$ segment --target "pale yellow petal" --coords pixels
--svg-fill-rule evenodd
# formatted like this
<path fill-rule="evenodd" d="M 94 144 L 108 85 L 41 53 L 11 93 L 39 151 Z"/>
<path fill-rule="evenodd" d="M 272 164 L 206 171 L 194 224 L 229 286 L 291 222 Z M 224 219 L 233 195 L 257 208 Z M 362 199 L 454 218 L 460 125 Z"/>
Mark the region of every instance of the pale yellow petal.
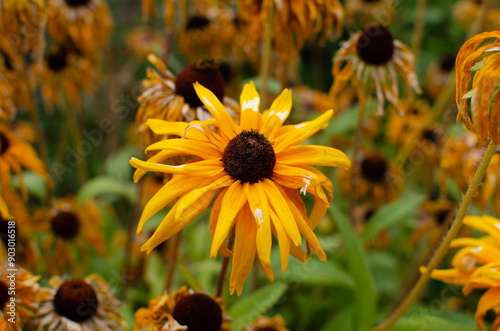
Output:
<path fill-rule="evenodd" d="M 172 150 L 177 151 L 181 154 L 188 155 L 194 155 L 200 157 L 204 159 L 215 158 L 222 158 L 222 153 L 217 147 L 212 144 L 208 142 L 199 141 L 179 138 L 180 139 L 170 139 L 161 141 L 153 144 L 147 147 L 146 151 L 165 150 Z"/>
<path fill-rule="evenodd" d="M 240 126 L 242 130 L 250 130 L 251 128 L 258 129 L 260 128 L 260 121 L 261 117 L 259 112 L 259 108 L 260 98 L 258 93 L 252 80 L 251 82 L 244 85 L 240 98 L 241 110 L 241 115 Z"/>
<path fill-rule="evenodd" d="M 274 139 L 275 133 L 280 129 L 282 125 L 289 116 L 292 104 L 292 92 L 288 89 L 284 89 L 280 95 L 274 100 L 267 114 L 267 116 L 263 117 L 263 121 L 261 129 L 262 134 L 271 140 Z"/>
<path fill-rule="evenodd" d="M 347 156 L 341 151 L 327 146 L 300 145 L 302 146 L 293 146 L 286 150 L 276 155 L 277 161 L 284 164 L 291 165 L 312 165 L 323 166 L 340 167 L 344 169 L 350 169 L 351 163 Z"/>

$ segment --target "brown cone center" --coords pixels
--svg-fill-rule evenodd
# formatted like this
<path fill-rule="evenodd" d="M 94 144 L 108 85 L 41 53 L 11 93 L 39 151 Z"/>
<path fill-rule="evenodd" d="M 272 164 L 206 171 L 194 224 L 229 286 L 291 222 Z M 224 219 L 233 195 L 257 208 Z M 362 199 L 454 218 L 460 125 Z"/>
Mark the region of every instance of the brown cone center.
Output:
<path fill-rule="evenodd" d="M 189 331 L 220 331 L 223 321 L 222 310 L 216 301 L 206 294 L 196 293 L 187 296 L 181 299 L 175 306 L 173 314 L 174 319 L 181 324 L 187 326 Z"/>
<path fill-rule="evenodd" d="M 386 160 L 382 155 L 378 154 L 370 154 L 363 159 L 361 163 L 361 171 L 362 177 L 371 182 L 380 182 L 384 181 L 386 173 L 388 169 Z"/>
<path fill-rule="evenodd" d="M 60 211 L 52 218 L 51 223 L 51 228 L 53 233 L 57 236 L 64 239 L 68 240 L 72 239 L 78 235 L 80 228 L 80 221 L 78 217 L 75 213 L 67 211 Z"/>
<path fill-rule="evenodd" d="M 366 63 L 372 65 L 383 65 L 389 62 L 392 58 L 394 51 L 394 39 L 390 31 L 385 27 L 381 25 L 376 25 L 369 27 L 362 32 L 357 42 L 356 49 L 358 56 Z"/>
<path fill-rule="evenodd" d="M 98 304 L 97 296 L 93 288 L 83 280 L 70 280 L 63 283 L 58 290 L 54 298 L 54 305 L 55 309 L 58 314 L 78 323 L 84 322 L 96 315 Z"/>

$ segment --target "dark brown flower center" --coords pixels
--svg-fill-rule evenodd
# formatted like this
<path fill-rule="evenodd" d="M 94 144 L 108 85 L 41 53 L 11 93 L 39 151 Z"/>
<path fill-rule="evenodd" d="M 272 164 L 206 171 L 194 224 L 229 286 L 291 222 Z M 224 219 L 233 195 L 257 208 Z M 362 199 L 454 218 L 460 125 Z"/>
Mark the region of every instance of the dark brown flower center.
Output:
<path fill-rule="evenodd" d="M 188 103 L 191 108 L 195 108 L 203 105 L 202 101 L 199 98 L 194 89 L 193 83 L 198 82 L 205 87 L 214 93 L 219 100 L 223 100 L 225 93 L 223 77 L 216 65 L 212 60 L 202 60 L 190 65 L 181 71 L 177 77 L 175 85 L 176 89 L 176 94 L 181 95 L 186 103 Z"/>
<path fill-rule="evenodd" d="M 4 52 L 0 50 L 0 55 L 2 56 L 5 68 L 10 71 L 12 71 L 14 68 L 11 61 L 10 57 Z"/>
<path fill-rule="evenodd" d="M 68 64 L 67 59 L 67 53 L 66 51 L 62 46 L 59 50 L 53 53 L 48 54 L 46 58 L 47 65 L 50 70 L 54 72 L 59 72 L 66 68 Z"/>
<path fill-rule="evenodd" d="M 448 72 L 449 72 L 454 68 L 455 64 L 455 56 L 450 55 L 446 55 L 440 62 L 440 66 L 443 71 Z"/>
<path fill-rule="evenodd" d="M 386 160 L 382 155 L 378 154 L 370 154 L 363 159 L 361 163 L 361 171 L 362 177 L 371 182 L 380 182 L 384 181 L 386 173 L 388 169 Z"/>
<path fill-rule="evenodd" d="M 224 168 L 231 176 L 244 182 L 255 183 L 262 179 L 271 177 L 276 161 L 275 153 L 272 145 L 266 137 L 257 131 L 252 129 L 249 131 L 244 130 L 230 141 L 226 147 L 223 154 L 222 161 L 224 164 Z"/>
<path fill-rule="evenodd" d="M 187 326 L 189 331 L 220 331 L 223 321 L 222 310 L 216 301 L 206 294 L 196 293 L 187 296 L 181 299 L 176 305 L 173 312 L 174 319 L 181 324 Z"/>
<path fill-rule="evenodd" d="M 0 156 L 5 153 L 8 149 L 10 145 L 9 139 L 2 133 L 0 131 Z"/>
<path fill-rule="evenodd" d="M 83 280 L 70 280 L 63 283 L 59 288 L 54 298 L 54 305 L 55 309 L 58 314 L 78 323 L 87 321 L 97 314 L 98 300 L 95 292 L 93 288 Z"/>
<path fill-rule="evenodd" d="M 0 310 L 2 310 L 6 307 L 5 306 L 10 299 L 10 295 L 8 294 L 9 290 L 9 286 L 4 282 L 6 281 L 0 280 Z"/>
<path fill-rule="evenodd" d="M 73 239 L 79 232 L 80 228 L 80 221 L 78 217 L 75 213 L 67 211 L 60 211 L 52 218 L 51 223 L 51 228 L 53 233 L 57 236 L 67 240 Z"/>
<path fill-rule="evenodd" d="M 366 63 L 372 65 L 383 65 L 390 61 L 394 52 L 394 39 L 390 31 L 385 27 L 381 25 L 377 25 L 369 27 L 362 32 L 357 42 L 356 49 L 358 56 Z"/>
<path fill-rule="evenodd" d="M 71 7 L 78 7 L 85 6 L 93 0 L 64 0 L 67 5 Z"/>
<path fill-rule="evenodd" d="M 425 129 L 422 133 L 422 138 L 429 142 L 434 144 L 438 144 L 440 141 L 441 136 L 440 135 L 437 130 L 429 129 Z"/>
<path fill-rule="evenodd" d="M 199 15 L 196 15 L 189 17 L 186 25 L 186 29 L 187 31 L 194 30 L 201 30 L 205 28 L 210 24 L 210 20 L 207 17 Z"/>

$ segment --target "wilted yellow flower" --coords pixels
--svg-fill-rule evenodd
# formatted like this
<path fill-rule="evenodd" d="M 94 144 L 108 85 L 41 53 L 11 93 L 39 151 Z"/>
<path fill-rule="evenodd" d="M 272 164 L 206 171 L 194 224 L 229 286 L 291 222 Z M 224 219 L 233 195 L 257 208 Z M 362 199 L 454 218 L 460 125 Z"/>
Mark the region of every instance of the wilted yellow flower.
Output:
<path fill-rule="evenodd" d="M 420 94 L 417 78 L 413 68 L 414 64 L 413 54 L 401 41 L 394 39 L 389 29 L 381 25 L 375 25 L 353 35 L 349 40 L 345 42 L 335 56 L 332 71 L 334 81 L 330 93 L 336 99 L 351 80 L 357 91 L 359 101 L 362 106 L 366 103 L 366 96 L 372 93 L 372 87 L 374 84 L 378 102 L 377 114 L 382 115 L 384 111 L 384 100 L 389 101 L 400 114 L 404 111 L 400 100 L 397 73 L 398 72 L 403 76 L 407 90 L 411 89 Z M 371 79 L 367 80 L 368 75 Z"/>
<path fill-rule="evenodd" d="M 214 118 L 203 122 L 195 121 L 189 123 L 148 120 L 148 126 L 157 134 L 174 135 L 182 138 L 163 140 L 148 147 L 146 151 L 154 150 L 159 152 L 146 162 L 134 158 L 129 162 L 138 169 L 133 178 L 138 181 L 148 170 L 173 174 L 172 179 L 158 191 L 145 208 L 139 222 L 138 233 L 141 233 L 145 222 L 170 202 L 178 198 L 177 202 L 142 249 L 149 251 L 181 230 L 205 210 L 219 190 L 210 218 L 210 228 L 212 239 L 210 257 L 215 258 L 218 252 L 225 256 L 232 255 L 233 259 L 229 291 L 241 294 L 243 285 L 251 270 L 256 252 L 265 275 L 270 279 L 274 278 L 270 263 L 272 232 L 277 238 L 280 246 L 282 271 L 286 271 L 289 253 L 301 260 L 306 258 L 301 248 L 301 233 L 306 239 L 308 246 L 324 261 L 326 256 L 312 230 L 323 217 L 332 199 L 333 186 L 328 178 L 318 170 L 308 165 L 332 166 L 350 168 L 350 162 L 343 152 L 330 147 L 297 145 L 324 127 L 334 112 L 329 110 L 315 120 L 295 125 L 282 125 L 290 113 L 292 102 L 291 90 L 285 89 L 264 114 L 259 113 L 260 98 L 253 84 L 249 82 L 243 89 L 240 100 L 242 109 L 240 125 L 237 125 L 214 94 L 199 84 L 194 85 L 197 94 Z M 177 167 L 160 163 L 178 155 L 193 155 L 198 157 Z M 314 197 L 315 203 L 309 218 L 297 188 L 302 194 L 311 193 Z M 235 227 L 234 251 L 228 251 L 225 246 L 230 230 Z M 210 129 L 212 125 L 218 129 L 214 132 Z"/>
<path fill-rule="evenodd" d="M 482 146 L 486 144 L 491 140 L 496 146 L 500 144 L 499 130 L 500 122 L 500 95 L 498 92 L 498 84 L 500 77 L 500 48 L 498 44 L 500 37 L 500 31 L 492 31 L 479 34 L 468 40 L 462 47 L 457 55 L 456 64 L 456 101 L 458 108 L 457 123 L 462 120 L 468 130 L 476 135 L 479 143 Z M 494 41 L 483 44 L 487 39 L 494 39 Z M 471 114 L 470 116 L 468 108 L 470 103 Z M 472 78 L 472 88 L 470 88 L 470 82 Z"/>

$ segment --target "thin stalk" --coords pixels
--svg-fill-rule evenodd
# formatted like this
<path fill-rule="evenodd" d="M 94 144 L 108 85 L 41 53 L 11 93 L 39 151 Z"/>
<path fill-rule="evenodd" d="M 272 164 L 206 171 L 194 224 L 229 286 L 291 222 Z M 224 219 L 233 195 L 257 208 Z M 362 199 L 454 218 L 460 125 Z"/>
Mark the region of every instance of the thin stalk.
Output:
<path fill-rule="evenodd" d="M 479 187 L 490 162 L 496 150 L 496 145 L 490 141 L 472 181 L 469 186 L 453 222 L 448 232 L 441 243 L 435 254 L 428 264 L 425 271 L 404 301 L 395 309 L 387 319 L 378 326 L 373 329 L 373 331 L 382 331 L 387 329 L 397 321 L 420 295 L 429 279 L 433 270 L 438 266 L 448 250 L 450 243 L 457 235 L 461 227 L 463 220 L 467 213 L 473 197 Z"/>
<path fill-rule="evenodd" d="M 267 3 L 270 8 L 263 8 L 269 12 L 268 20 L 265 24 L 264 30 L 263 43 L 263 52 L 260 65 L 260 73 L 259 73 L 261 84 L 261 92 L 260 90 L 261 104 L 264 108 L 268 106 L 268 80 L 270 63 L 272 52 L 272 26 L 274 11 L 274 7 L 271 1 Z"/>
<path fill-rule="evenodd" d="M 222 263 L 217 282 L 216 294 L 214 294 L 218 297 L 221 297 L 222 295 L 226 275 L 229 263 L 229 257 L 224 257 Z M 230 250 L 232 250 L 234 243 L 234 227 L 230 232 L 228 240 L 227 247 Z"/>
<path fill-rule="evenodd" d="M 66 116 L 66 120 L 70 131 L 73 135 L 73 144 L 75 153 L 79 153 L 79 145 L 83 146 L 83 141 L 77 115 L 73 107 L 70 106 L 65 103 L 61 105 Z M 88 169 L 86 157 L 85 155 L 78 155 L 79 159 L 78 160 L 77 169 L 79 184 L 82 185 L 88 180 Z"/>
<path fill-rule="evenodd" d="M 353 141 L 352 154 L 351 161 L 353 165 L 351 169 L 358 165 L 358 156 L 360 148 L 361 138 L 362 124 L 364 119 L 365 109 L 365 103 L 360 101 L 360 107 L 358 115 L 358 122 L 356 127 L 354 136 Z M 351 188 L 349 192 L 349 214 L 351 223 L 355 229 L 358 228 L 356 223 L 356 219 L 354 216 L 354 209 L 356 201 L 354 194 L 358 179 L 351 170 L 351 176 L 350 180 Z"/>
<path fill-rule="evenodd" d="M 166 283 L 165 288 L 167 293 L 170 293 L 172 287 L 175 269 L 177 263 L 178 253 L 181 241 L 182 236 L 182 232 L 178 232 L 169 242 L 168 250 L 169 258 L 168 262 L 167 271 Z"/>
<path fill-rule="evenodd" d="M 412 39 L 412 48 L 414 56 L 415 66 L 417 66 L 421 50 L 425 27 L 425 14 L 426 10 L 427 0 L 418 0 L 417 7 L 415 22 Z"/>

